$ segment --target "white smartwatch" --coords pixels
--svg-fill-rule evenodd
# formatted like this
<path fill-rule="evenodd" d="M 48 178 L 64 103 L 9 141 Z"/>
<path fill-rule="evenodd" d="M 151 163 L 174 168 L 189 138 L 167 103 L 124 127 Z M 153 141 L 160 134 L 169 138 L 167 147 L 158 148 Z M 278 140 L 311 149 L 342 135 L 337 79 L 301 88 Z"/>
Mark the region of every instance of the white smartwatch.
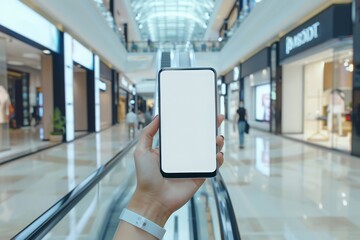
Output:
<path fill-rule="evenodd" d="M 166 230 L 155 223 L 144 217 L 136 213 L 125 208 L 124 209 L 120 215 L 119 219 L 124 221 L 135 226 L 152 235 L 158 239 L 162 239 L 166 231 Z"/>

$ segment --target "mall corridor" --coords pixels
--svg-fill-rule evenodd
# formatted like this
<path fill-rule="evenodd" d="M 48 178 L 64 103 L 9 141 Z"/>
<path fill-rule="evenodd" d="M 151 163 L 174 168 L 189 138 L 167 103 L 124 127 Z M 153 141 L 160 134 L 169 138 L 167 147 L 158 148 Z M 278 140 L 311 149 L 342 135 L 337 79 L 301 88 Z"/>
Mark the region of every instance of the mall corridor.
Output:
<path fill-rule="evenodd" d="M 246 136 L 245 149 L 238 149 L 238 135 L 234 132 L 232 123 L 226 122 L 220 130 L 227 140 L 224 148 L 225 163 L 220 172 L 224 179 L 232 201 L 239 230 L 243 239 L 356 239 L 360 237 L 360 227 L 358 219 L 360 218 L 359 188 L 360 184 L 360 164 L 356 158 L 346 154 L 319 148 L 303 143 L 255 130 Z M 0 216 L 1 225 L 0 234 L 4 240 L 10 238 L 81 182 L 99 166 L 111 159 L 114 155 L 128 143 L 127 136 L 121 134 L 122 127 L 113 127 L 105 131 L 79 139 L 72 143 L 65 144 L 0 166 L 1 193 Z M 73 218 L 73 220 L 63 220 L 61 225 L 51 232 L 49 239 L 65 237 L 71 224 L 75 226 L 84 225 L 80 232 L 82 236 L 91 236 L 93 229 L 101 228 L 101 221 L 91 221 L 91 216 L 95 218 L 99 214 L 110 199 L 106 199 L 107 195 L 112 195 L 107 189 L 109 185 L 127 183 L 126 179 L 130 174 L 134 174 L 133 156 L 130 152 L 122 162 L 115 177 L 109 176 L 102 186 L 102 197 L 96 200 L 95 209 L 84 223 L 82 218 Z M 87 199 L 76 213 L 80 217 L 85 209 L 91 206 L 91 201 Z M 29 208 L 29 202 L 34 203 Z M 102 199 L 107 201 L 101 204 Z"/>
<path fill-rule="evenodd" d="M 88 240 L 299 240 L 360 240 L 360 0 L 89 0 L 85 1 L 63 0 L 0 0 L 0 240 Z"/>

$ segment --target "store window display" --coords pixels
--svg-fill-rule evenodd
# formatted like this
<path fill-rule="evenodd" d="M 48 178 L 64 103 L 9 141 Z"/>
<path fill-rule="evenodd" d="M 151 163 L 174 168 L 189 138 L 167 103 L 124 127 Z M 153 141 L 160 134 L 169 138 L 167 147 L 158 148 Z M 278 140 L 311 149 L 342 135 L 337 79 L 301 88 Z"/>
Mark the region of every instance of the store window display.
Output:
<path fill-rule="evenodd" d="M 5 86 L 0 85 L 0 135 L 1 139 L 0 140 L 0 151 L 7 149 L 9 146 L 8 126 L 10 114 L 10 108 L 11 104 L 9 95 L 7 91 L 4 87 Z"/>
<path fill-rule="evenodd" d="M 305 87 L 304 96 L 304 134 L 305 140 L 321 145 L 346 151 L 350 151 L 351 143 L 351 136 L 352 126 L 351 122 L 352 104 L 352 73 L 353 69 L 352 60 L 352 53 L 349 49 L 343 50 L 333 49 L 332 54 L 324 58 L 320 61 L 309 63 L 304 66 Z"/>
<path fill-rule="evenodd" d="M 338 89 L 336 89 L 331 92 L 329 99 L 329 104 L 327 108 L 327 125 L 329 132 L 333 132 L 337 131 L 339 135 L 342 135 L 342 116 L 345 112 L 345 93 Z M 334 117 L 336 117 L 336 122 L 333 122 Z"/>

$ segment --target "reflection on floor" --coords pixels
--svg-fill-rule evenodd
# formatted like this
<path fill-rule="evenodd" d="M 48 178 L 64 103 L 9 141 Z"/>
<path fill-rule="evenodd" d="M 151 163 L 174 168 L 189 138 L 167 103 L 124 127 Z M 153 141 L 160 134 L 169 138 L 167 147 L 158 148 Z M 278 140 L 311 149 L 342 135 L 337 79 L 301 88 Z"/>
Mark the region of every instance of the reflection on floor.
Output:
<path fill-rule="evenodd" d="M 225 163 L 221 170 L 222 175 L 226 182 L 236 214 L 240 232 L 243 239 L 353 239 L 360 239 L 360 158 L 328 150 L 321 149 L 273 135 L 251 129 L 250 135 L 246 135 L 245 149 L 238 149 L 238 137 L 232 130 L 230 125 L 226 125 L 221 129 L 225 136 L 226 144 L 224 148 L 225 156 Z"/>
<path fill-rule="evenodd" d="M 0 239 L 9 239 L 31 222 L 72 189 L 81 181 L 101 165 L 107 162 L 129 142 L 125 125 L 118 125 L 96 134 L 91 134 L 70 143 L 57 146 L 51 148 L 2 165 L 0 165 Z"/>
<path fill-rule="evenodd" d="M 25 127 L 20 129 L 10 129 L 9 134 L 10 132 L 10 150 L 0 151 L 0 163 L 8 160 L 40 150 L 51 146 L 56 144 L 49 141 L 42 141 L 40 138 L 40 133 L 41 129 L 40 127 L 36 128 L 32 127 Z"/>
<path fill-rule="evenodd" d="M 325 147 L 332 148 L 348 152 L 352 151 L 351 150 L 351 133 L 350 133 L 345 136 L 341 136 L 337 134 L 333 133 L 329 133 L 326 131 L 322 131 L 318 136 L 312 137 L 310 141 L 309 138 L 313 135 L 307 134 L 286 134 L 287 137 L 293 138 L 298 140 L 307 141 L 311 143 Z"/>

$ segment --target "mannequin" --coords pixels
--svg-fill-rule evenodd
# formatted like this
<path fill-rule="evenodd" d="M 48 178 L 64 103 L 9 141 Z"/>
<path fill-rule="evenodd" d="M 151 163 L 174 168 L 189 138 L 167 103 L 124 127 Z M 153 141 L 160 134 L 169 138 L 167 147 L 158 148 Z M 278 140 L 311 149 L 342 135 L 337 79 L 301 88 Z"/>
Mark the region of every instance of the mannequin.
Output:
<path fill-rule="evenodd" d="M 0 124 L 7 124 L 9 121 L 9 114 L 10 98 L 8 93 L 5 88 L 1 85 L 0 86 Z"/>
<path fill-rule="evenodd" d="M 8 149 L 10 147 L 9 138 L 8 126 L 9 118 L 9 114 L 10 98 L 8 93 L 5 88 L 1 85 L 0 86 L 0 151 Z"/>
<path fill-rule="evenodd" d="M 331 93 L 329 97 L 329 104 L 327 110 L 328 114 L 327 119 L 327 125 L 330 132 L 333 130 L 333 115 L 336 115 L 338 132 L 339 135 L 342 135 L 342 115 L 345 111 L 345 95 L 341 90 L 337 89 L 336 89 L 331 92 Z"/>

